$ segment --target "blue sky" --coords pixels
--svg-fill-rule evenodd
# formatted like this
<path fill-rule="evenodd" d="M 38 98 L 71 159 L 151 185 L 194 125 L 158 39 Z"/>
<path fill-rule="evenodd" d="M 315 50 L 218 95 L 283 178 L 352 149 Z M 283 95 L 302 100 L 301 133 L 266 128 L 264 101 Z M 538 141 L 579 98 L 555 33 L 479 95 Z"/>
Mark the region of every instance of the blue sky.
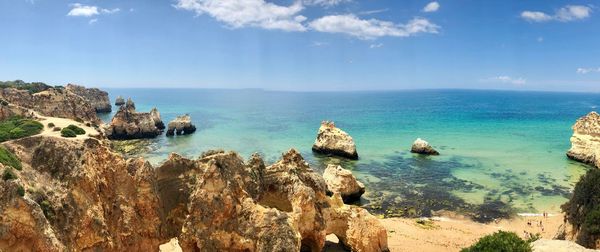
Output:
<path fill-rule="evenodd" d="M 74 83 L 102 87 L 187 87 L 210 88 L 261 88 L 279 90 L 376 90 L 434 88 L 464 88 L 600 92 L 600 8 L 595 1 L 513 1 L 447 0 L 432 1 L 338 0 L 151 0 L 118 1 L 114 0 L 0 0 L 0 80 L 19 79 L 57 84 Z"/>

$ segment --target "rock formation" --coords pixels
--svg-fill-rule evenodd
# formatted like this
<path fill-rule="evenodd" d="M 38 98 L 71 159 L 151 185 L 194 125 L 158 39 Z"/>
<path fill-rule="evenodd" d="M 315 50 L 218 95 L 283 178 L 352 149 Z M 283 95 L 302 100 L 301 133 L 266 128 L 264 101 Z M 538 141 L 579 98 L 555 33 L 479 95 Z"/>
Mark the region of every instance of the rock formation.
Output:
<path fill-rule="evenodd" d="M 98 140 L 88 139 L 83 142 L 51 137 L 37 136 L 13 141 L 5 145 L 19 157 L 23 164 L 23 171 L 15 171 L 19 179 L 0 182 L 0 251 L 156 251 L 159 245 L 169 240 L 161 237 L 160 228 L 161 215 L 154 171 L 150 164 L 140 159 L 124 160 L 120 155 L 116 154 Z"/>
<path fill-rule="evenodd" d="M 121 106 L 125 104 L 125 101 L 123 97 L 122 96 L 118 96 L 115 101 L 115 105 L 117 106 Z"/>
<path fill-rule="evenodd" d="M 323 121 L 319 129 L 318 134 L 312 149 L 315 152 L 330 155 L 334 155 L 344 157 L 351 159 L 358 159 L 358 155 L 357 153 L 355 144 L 352 137 L 342 130 L 336 127 L 334 123 L 327 121 Z"/>
<path fill-rule="evenodd" d="M 419 138 L 417 138 L 412 145 L 411 150 L 412 153 L 415 153 L 427 155 L 439 155 L 439 152 L 429 145 L 429 143 Z"/>
<path fill-rule="evenodd" d="M 595 112 L 591 112 L 585 116 L 578 119 L 572 128 L 574 132 L 571 138 L 571 147 L 567 154 L 568 157 L 574 160 L 590 164 L 600 169 L 600 115 Z"/>
<path fill-rule="evenodd" d="M 345 203 L 349 203 L 360 199 L 361 195 L 365 192 L 365 186 L 360 182 L 353 176 L 352 172 L 337 165 L 329 164 L 325 170 L 323 176 L 326 183 L 328 192 L 332 193 L 339 193 Z"/>
<path fill-rule="evenodd" d="M 111 106 L 109 98 L 108 93 L 99 89 L 95 88 L 86 88 L 82 86 L 72 84 L 68 84 L 65 89 L 75 94 L 80 96 L 90 102 L 91 106 L 95 108 L 96 112 L 101 113 L 111 112 Z"/>
<path fill-rule="evenodd" d="M 532 251 L 535 252 L 593 252 L 598 250 L 586 249 L 585 247 L 581 246 L 576 243 L 571 241 L 542 239 L 539 239 L 531 243 Z"/>
<path fill-rule="evenodd" d="M 59 117 L 93 122 L 98 124 L 100 121 L 96 115 L 96 110 L 87 100 L 82 97 L 64 89 L 49 88 L 47 90 L 32 94 L 26 90 L 20 90 L 12 88 L 0 89 L 0 99 L 1 99 L 14 106 L 31 109 L 44 116 Z"/>
<path fill-rule="evenodd" d="M 176 236 L 184 251 L 322 251 L 326 234 L 335 234 L 342 243 L 354 251 L 388 251 L 386 231 L 377 219 L 361 208 L 343 204 L 340 195 L 326 196 L 326 186 L 322 177 L 315 173 L 295 150 L 285 153 L 280 161 L 267 167 L 257 154 L 246 162 L 234 152 L 212 151 L 193 161 L 172 153 L 166 162 L 156 169 L 142 159 L 125 159 L 108 148 L 106 143 L 93 139 L 77 141 L 37 135 L 3 144 L 23 162 L 23 169 L 16 172 L 17 179 L 0 181 L 0 250 L 7 251 L 156 251 L 159 245 Z"/>
<path fill-rule="evenodd" d="M 136 112 L 135 104 L 129 98 L 125 105 L 120 107 L 118 111 L 114 116 L 110 124 L 105 127 L 105 135 L 110 139 L 129 139 L 152 138 L 161 134 L 164 127 L 164 125 L 160 119 L 160 115 L 155 108 L 150 112 Z"/>
<path fill-rule="evenodd" d="M 168 123 L 167 136 L 172 136 L 176 134 L 179 135 L 191 134 L 195 132 L 196 131 L 196 127 L 191 123 L 191 117 L 187 114 L 182 116 L 177 116 L 175 119 Z"/>

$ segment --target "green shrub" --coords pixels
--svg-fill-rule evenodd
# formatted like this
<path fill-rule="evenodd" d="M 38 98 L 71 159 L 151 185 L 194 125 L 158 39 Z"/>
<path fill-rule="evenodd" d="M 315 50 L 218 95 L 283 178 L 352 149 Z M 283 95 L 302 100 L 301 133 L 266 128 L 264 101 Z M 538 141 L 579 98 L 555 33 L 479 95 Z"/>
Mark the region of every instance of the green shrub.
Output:
<path fill-rule="evenodd" d="M 17 189 L 17 192 L 22 198 L 25 194 L 25 190 L 23 186 L 19 185 Z"/>
<path fill-rule="evenodd" d="M 76 122 L 83 123 L 84 121 L 84 120 L 80 118 L 76 118 L 74 119 Z"/>
<path fill-rule="evenodd" d="M 8 180 L 17 179 L 17 175 L 16 175 L 11 167 L 8 167 L 4 170 L 3 175 L 3 180 L 7 181 Z"/>
<path fill-rule="evenodd" d="M 512 232 L 499 231 L 493 234 L 485 236 L 476 243 L 470 247 L 462 249 L 461 252 L 531 252 L 532 250 L 529 242 L 522 239 L 516 234 Z"/>
<path fill-rule="evenodd" d="M 43 200 L 43 201 L 39 203 L 41 210 L 42 208 L 43 213 L 48 220 L 53 220 L 54 218 L 54 210 L 52 207 L 52 206 L 49 201 L 45 200 Z"/>
<path fill-rule="evenodd" d="M 51 122 L 47 124 L 48 128 L 54 128 L 55 126 L 55 124 Z"/>
<path fill-rule="evenodd" d="M 582 176 L 579 182 L 575 186 L 571 199 L 561 207 L 565 214 L 568 221 L 577 229 L 579 229 L 578 236 L 576 239 L 578 243 L 586 247 L 593 247 L 598 239 L 600 239 L 600 169 L 593 168 L 588 170 L 586 174 Z"/>
<path fill-rule="evenodd" d="M 69 125 L 67 128 L 71 130 L 77 134 L 78 135 L 82 135 L 86 133 L 85 130 L 75 125 Z"/>
<path fill-rule="evenodd" d="M 33 135 L 40 133 L 43 130 L 44 126 L 40 123 L 36 121 L 28 119 L 24 119 L 20 117 L 12 117 L 4 121 L 0 122 L 0 142 L 7 141 L 7 140 L 16 139 Z"/>
<path fill-rule="evenodd" d="M 61 131 L 61 136 L 64 137 L 69 138 L 76 137 L 77 135 L 74 131 L 68 128 L 63 128 Z"/>
<path fill-rule="evenodd" d="M 9 131 L 9 135 L 11 139 L 16 139 L 21 138 L 26 136 L 26 134 L 25 130 L 22 129 L 17 127 Z"/>
<path fill-rule="evenodd" d="M 4 165 L 12 167 L 18 170 L 22 170 L 22 165 L 20 160 L 12 153 L 5 148 L 1 146 L 0 147 L 0 162 Z"/>
<path fill-rule="evenodd" d="M 48 89 L 52 87 L 42 82 L 36 82 L 28 83 L 21 80 L 16 80 L 14 81 L 0 81 L 0 88 L 14 88 L 23 90 L 27 90 L 31 93 L 35 93 L 43 91 Z"/>
<path fill-rule="evenodd" d="M 10 140 L 10 134 L 8 132 L 4 131 L 0 131 L 0 142 L 4 142 L 5 141 Z"/>

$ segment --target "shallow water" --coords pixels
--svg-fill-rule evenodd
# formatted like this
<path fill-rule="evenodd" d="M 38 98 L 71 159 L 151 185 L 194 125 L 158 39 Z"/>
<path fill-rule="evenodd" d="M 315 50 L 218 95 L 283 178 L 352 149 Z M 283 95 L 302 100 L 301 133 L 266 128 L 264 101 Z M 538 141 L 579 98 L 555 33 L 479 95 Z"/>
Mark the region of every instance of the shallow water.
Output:
<path fill-rule="evenodd" d="M 203 151 L 218 148 L 237 151 L 247 157 L 254 152 L 260 152 L 268 162 L 275 162 L 289 148 L 297 148 L 315 169 L 321 171 L 327 163 L 337 162 L 354 171 L 355 175 L 367 185 L 367 191 L 361 204 L 375 212 L 390 216 L 406 216 L 427 215 L 436 210 L 454 210 L 472 214 L 477 219 L 502 216 L 511 212 L 559 211 L 579 177 L 585 172 L 586 166 L 566 159 L 565 153 L 570 146 L 571 127 L 577 118 L 595 109 L 600 102 L 600 94 L 453 90 L 436 90 L 376 92 L 281 92 L 254 90 L 149 89 L 109 89 L 111 100 L 120 95 L 133 98 L 139 111 L 148 111 L 156 105 L 166 123 L 179 114 L 189 113 L 199 130 L 193 135 L 168 138 L 163 136 L 149 142 L 151 152 L 141 154 L 154 163 L 160 163 L 172 151 L 195 158 Z M 314 155 L 310 150 L 321 120 L 332 120 L 355 139 L 360 158 L 357 162 Z M 425 139 L 441 152 L 441 156 L 425 157 L 408 153 L 411 143 L 418 137 Z M 102 115 L 104 121 L 110 120 L 110 115 Z"/>

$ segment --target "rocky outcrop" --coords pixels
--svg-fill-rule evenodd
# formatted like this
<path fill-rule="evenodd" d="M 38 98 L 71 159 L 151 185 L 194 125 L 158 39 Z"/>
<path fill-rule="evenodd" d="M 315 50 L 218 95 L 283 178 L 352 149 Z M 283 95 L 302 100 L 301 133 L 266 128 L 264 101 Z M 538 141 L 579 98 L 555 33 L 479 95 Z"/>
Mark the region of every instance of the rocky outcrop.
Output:
<path fill-rule="evenodd" d="M 329 164 L 325 170 L 323 176 L 326 183 L 328 192 L 332 194 L 335 193 L 339 193 L 345 203 L 349 203 L 360 199 L 361 195 L 365 192 L 365 186 L 355 178 L 351 171 L 345 169 L 338 165 Z"/>
<path fill-rule="evenodd" d="M 413 153 L 428 155 L 439 155 L 439 152 L 432 147 L 427 141 L 420 139 L 422 138 L 417 138 L 412 145 L 411 150 L 412 154 Z"/>
<path fill-rule="evenodd" d="M 572 241 L 556 240 L 543 239 L 539 239 L 531 243 L 532 251 L 535 252 L 589 252 L 596 251 L 598 250 L 587 249 L 584 247 L 579 245 Z"/>
<path fill-rule="evenodd" d="M 168 123 L 167 136 L 180 135 L 192 134 L 196 131 L 196 127 L 191 123 L 191 117 L 187 114 L 182 116 L 177 116 L 175 119 Z"/>
<path fill-rule="evenodd" d="M 326 186 L 322 177 L 315 173 L 295 150 L 290 150 L 275 164 L 265 167 L 264 162 L 256 154 L 246 164 L 236 153 L 219 151 L 207 153 L 197 160 L 190 160 L 174 154 L 158 169 L 158 186 L 166 216 L 164 230 L 177 237 L 183 251 L 321 251 L 324 246 L 326 234 L 335 234 L 343 243 L 354 251 L 387 251 L 387 238 L 385 230 L 375 217 L 371 216 L 366 210 L 353 206 L 344 205 L 339 193 L 330 198 L 326 194 Z"/>
<path fill-rule="evenodd" d="M 311 147 L 314 152 L 328 155 L 332 155 L 344 157 L 351 159 L 358 159 L 358 156 L 353 138 L 341 129 L 337 128 L 333 122 L 323 121 L 319 129 L 317 137 L 313 146 Z"/>
<path fill-rule="evenodd" d="M 111 106 L 109 98 L 108 93 L 99 89 L 95 88 L 85 88 L 85 87 L 73 84 L 68 84 L 65 89 L 75 94 L 80 96 L 89 102 L 91 106 L 95 108 L 96 112 L 100 113 L 104 113 L 111 112 Z"/>
<path fill-rule="evenodd" d="M 125 101 L 123 97 L 122 96 L 118 96 L 115 101 L 115 105 L 117 106 L 121 106 L 125 104 Z"/>
<path fill-rule="evenodd" d="M 123 106 L 121 106 L 111 121 L 111 123 L 104 128 L 105 134 L 109 139 L 131 139 L 152 138 L 161 134 L 164 127 L 164 125 L 161 120 L 158 110 L 154 109 L 150 112 L 137 112 L 134 104 L 132 100 L 128 99 L 127 103 Z"/>
<path fill-rule="evenodd" d="M 571 142 L 571 147 L 567 154 L 568 157 L 574 160 L 590 164 L 600 169 L 600 115 L 595 112 L 591 112 L 585 116 L 578 119 L 572 128 L 573 130 L 573 134 L 570 140 Z"/>
<path fill-rule="evenodd" d="M 20 90 L 12 88 L 0 89 L 0 98 L 14 106 L 20 107 L 33 110 L 44 116 L 59 117 L 92 122 L 99 123 L 100 121 L 96 115 L 96 110 L 87 100 L 78 95 L 64 89 L 49 88 L 49 89 L 36 93 L 31 93 L 26 90 Z"/>
<path fill-rule="evenodd" d="M 160 227 L 161 215 L 154 171 L 150 164 L 141 159 L 124 160 L 120 155 L 114 153 L 98 140 L 88 139 L 82 142 L 51 137 L 37 136 L 16 140 L 5 144 L 9 150 L 13 151 L 23 163 L 23 170 L 16 172 L 18 180 L 0 181 L 0 250 L 7 251 L 156 251 L 159 245 L 169 240 L 161 237 Z"/>

